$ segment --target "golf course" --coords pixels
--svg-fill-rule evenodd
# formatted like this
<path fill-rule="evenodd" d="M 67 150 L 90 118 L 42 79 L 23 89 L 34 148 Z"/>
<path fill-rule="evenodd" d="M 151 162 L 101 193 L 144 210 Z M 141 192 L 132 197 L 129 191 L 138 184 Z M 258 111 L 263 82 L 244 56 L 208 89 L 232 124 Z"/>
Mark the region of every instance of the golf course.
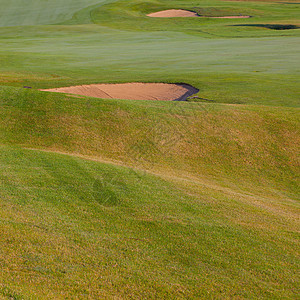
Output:
<path fill-rule="evenodd" d="M 300 0 L 48 0 L 0 0 L 0 299 L 298 299 L 300 292 L 300 217 Z"/>

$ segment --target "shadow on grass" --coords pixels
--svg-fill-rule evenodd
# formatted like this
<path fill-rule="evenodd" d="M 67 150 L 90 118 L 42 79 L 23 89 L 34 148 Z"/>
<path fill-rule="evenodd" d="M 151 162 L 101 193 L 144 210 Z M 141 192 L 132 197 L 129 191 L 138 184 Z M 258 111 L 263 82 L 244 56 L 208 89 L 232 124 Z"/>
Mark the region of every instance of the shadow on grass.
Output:
<path fill-rule="evenodd" d="M 275 24 L 239 24 L 237 25 L 230 25 L 230 26 L 247 27 L 258 27 L 270 29 L 277 30 L 284 30 L 299 29 L 300 27 L 295 25 L 291 25 Z"/>
<path fill-rule="evenodd" d="M 188 84 L 182 83 L 176 83 L 178 84 L 174 84 L 181 87 L 185 87 L 183 88 L 187 89 L 187 92 L 183 95 L 178 98 L 173 100 L 174 101 L 185 101 L 191 96 L 198 93 L 199 91 L 200 90 Z"/>
<path fill-rule="evenodd" d="M 111 182 L 108 183 L 101 180 L 95 180 L 93 187 L 94 197 L 97 202 L 104 206 L 114 206 L 119 204 L 119 199 L 117 195 L 113 189 L 112 186 Z"/>

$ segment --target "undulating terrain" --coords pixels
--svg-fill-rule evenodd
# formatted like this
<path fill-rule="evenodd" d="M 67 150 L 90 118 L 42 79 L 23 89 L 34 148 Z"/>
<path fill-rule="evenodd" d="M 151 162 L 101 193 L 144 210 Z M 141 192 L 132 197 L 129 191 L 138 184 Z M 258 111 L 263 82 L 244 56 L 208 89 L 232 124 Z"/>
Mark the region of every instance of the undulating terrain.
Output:
<path fill-rule="evenodd" d="M 0 0 L 0 299 L 297 299 L 299 292 L 299 221 L 300 63 L 300 4 L 295 0 L 277 1 L 157 0 Z M 80 85 L 130 82 L 187 84 L 200 91 L 185 101 L 107 99 L 44 91 L 40 90 Z M 175 9 L 187 10 L 196 13 L 197 17 L 159 18 L 146 16 L 151 13 Z"/>

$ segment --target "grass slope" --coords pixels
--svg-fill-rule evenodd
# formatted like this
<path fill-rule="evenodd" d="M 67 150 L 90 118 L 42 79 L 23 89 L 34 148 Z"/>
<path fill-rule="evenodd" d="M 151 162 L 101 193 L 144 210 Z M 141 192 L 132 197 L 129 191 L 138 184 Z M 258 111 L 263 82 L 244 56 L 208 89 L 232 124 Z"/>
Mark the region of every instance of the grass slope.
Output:
<path fill-rule="evenodd" d="M 272 108 L 257 106 L 234 106 L 196 103 L 107 100 L 67 97 L 63 95 L 20 89 L 4 89 L 0 95 L 1 103 L 0 143 L 14 145 L 80 154 L 116 161 L 145 169 L 156 171 L 184 173 L 192 176 L 212 178 L 255 191 L 266 188 L 280 190 L 287 193 L 297 193 L 297 179 L 294 174 L 299 171 L 297 145 L 299 141 L 299 110 L 291 108 Z"/>
<path fill-rule="evenodd" d="M 299 98 L 299 30 L 273 30 L 262 27 L 231 26 L 253 24 L 299 24 L 298 4 L 266 2 L 188 0 L 130 1 L 37 0 L 33 1 L 0 0 L 0 172 L 0 298 L 17 299 L 115 298 L 128 299 L 213 299 L 225 298 L 294 299 L 299 293 L 297 267 L 299 263 Z M 198 102 L 168 102 L 108 100 L 41 92 L 35 89 L 78 84 L 131 81 L 186 82 L 200 89 Z M 253 18 L 245 20 L 214 20 L 206 18 L 176 19 L 158 19 L 146 17 L 146 13 L 162 9 L 177 8 L 194 9 L 210 14 L 252 14 Z M 23 89 L 24 84 L 34 89 Z"/>
<path fill-rule="evenodd" d="M 295 3 L 288 5 L 278 2 L 267 3 L 255 2 L 242 2 L 236 1 L 232 2 L 218 1 L 184 1 L 180 0 L 174 1 L 162 0 L 158 1 L 120 0 L 120 1 L 109 3 L 99 8 L 95 8 L 91 14 L 93 21 L 102 25 L 120 29 L 125 29 L 135 31 L 174 31 L 187 32 L 194 35 L 201 35 L 209 38 L 228 37 L 253 37 L 287 35 L 295 35 L 299 36 L 299 30 L 286 30 L 279 33 L 273 30 L 269 30 L 264 28 L 246 27 L 239 28 L 232 25 L 241 24 L 263 24 L 284 23 L 300 25 L 299 3 Z M 247 19 L 226 19 L 192 18 L 151 18 L 146 16 L 149 13 L 167 9 L 185 9 L 194 11 L 203 16 L 216 16 L 249 15 L 253 18 Z"/>
<path fill-rule="evenodd" d="M 227 297 L 260 298 L 278 298 L 293 297 L 297 289 L 295 278 L 297 269 L 297 240 L 293 233 L 296 228 L 294 204 L 286 202 L 283 210 L 272 211 L 259 206 L 262 202 L 245 195 L 232 195 L 210 188 L 188 186 L 183 180 L 174 184 L 146 174 L 121 167 L 115 167 L 61 155 L 15 149 L 1 146 L 1 219 L 0 256 L 2 276 L 0 294 L 17 299 L 37 297 L 57 299 L 70 298 L 100 298 L 116 296 L 127 298 L 179 298 L 218 297 L 222 294 Z M 273 209 L 279 203 L 274 200 Z"/>

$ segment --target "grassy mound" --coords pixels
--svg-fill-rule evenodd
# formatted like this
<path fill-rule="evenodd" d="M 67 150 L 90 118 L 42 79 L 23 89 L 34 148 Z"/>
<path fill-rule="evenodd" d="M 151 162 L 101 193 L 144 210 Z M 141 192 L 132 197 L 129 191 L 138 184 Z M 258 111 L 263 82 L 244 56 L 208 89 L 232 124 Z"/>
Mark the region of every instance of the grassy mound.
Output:
<path fill-rule="evenodd" d="M 75 98 L 62 95 L 23 89 L 5 89 L 1 94 L 1 106 L 0 143 L 80 154 L 123 163 L 143 169 L 169 173 L 182 173 L 202 178 L 207 177 L 226 183 L 260 191 L 267 187 L 283 190 L 288 186 L 291 193 L 296 187 L 296 179 L 294 175 L 297 171 L 297 145 L 299 133 L 299 113 L 297 109 L 272 108 L 257 106 L 232 106 L 200 103 L 168 102 L 106 100 L 92 98 Z"/>
<path fill-rule="evenodd" d="M 290 299 L 297 297 L 299 232 L 299 124 L 298 77 L 299 30 L 267 30 L 254 24 L 288 24 L 298 26 L 298 4 L 236 1 L 143 1 L 133 0 L 101 1 L 63 0 L 59 1 L 29 0 L 0 0 L 0 62 L 0 298 L 17 299 L 121 298 L 128 299 L 193 299 L 221 298 Z M 119 83 L 123 82 L 146 82 L 187 83 L 199 89 L 199 93 L 188 102 L 136 101 L 89 98 L 38 91 L 38 89 L 97 83 Z M 255 16 L 246 20 L 195 18 L 176 20 L 165 20 L 146 17 L 147 13 L 167 9 L 191 9 L 198 7 L 211 14 L 230 11 Z"/>
<path fill-rule="evenodd" d="M 254 17 L 250 19 L 251 23 L 259 22 L 260 23 L 273 23 L 287 20 L 288 19 L 296 23 L 299 22 L 299 4 L 287 5 L 283 3 L 271 3 L 232 1 L 201 1 L 201 6 L 198 2 L 177 0 L 172 2 L 165 0 L 156 1 L 120 0 L 120 1 L 109 3 L 94 9 L 91 13 L 91 17 L 94 22 L 101 25 L 124 30 L 139 31 L 170 31 L 187 32 L 194 35 L 200 35 L 211 38 L 228 37 L 249 37 L 272 36 L 272 33 L 261 32 L 260 30 L 251 31 L 244 29 L 243 33 L 225 25 L 249 23 L 249 19 L 217 19 L 196 18 L 189 20 L 184 18 L 176 19 L 154 19 L 147 17 L 147 14 L 170 9 L 184 9 L 196 12 L 201 16 L 216 17 L 245 15 Z"/>
<path fill-rule="evenodd" d="M 216 297 L 221 293 L 231 297 L 293 297 L 292 289 L 296 289 L 294 278 L 297 269 L 296 250 L 296 238 L 292 233 L 296 225 L 294 221 L 295 213 L 293 204 L 286 201 L 261 199 L 227 190 L 222 190 L 176 178 L 176 183 L 160 179 L 146 173 L 122 167 L 116 167 L 69 156 L 25 150 L 1 146 L 0 150 L 1 174 L 1 218 L 0 257 L 2 274 L 0 292 L 3 296 L 25 299 L 38 296 L 47 298 L 100 297 L 115 296 L 127 298 L 164 298 L 172 297 L 181 298 Z M 18 273 L 18 281 L 14 280 Z"/>

